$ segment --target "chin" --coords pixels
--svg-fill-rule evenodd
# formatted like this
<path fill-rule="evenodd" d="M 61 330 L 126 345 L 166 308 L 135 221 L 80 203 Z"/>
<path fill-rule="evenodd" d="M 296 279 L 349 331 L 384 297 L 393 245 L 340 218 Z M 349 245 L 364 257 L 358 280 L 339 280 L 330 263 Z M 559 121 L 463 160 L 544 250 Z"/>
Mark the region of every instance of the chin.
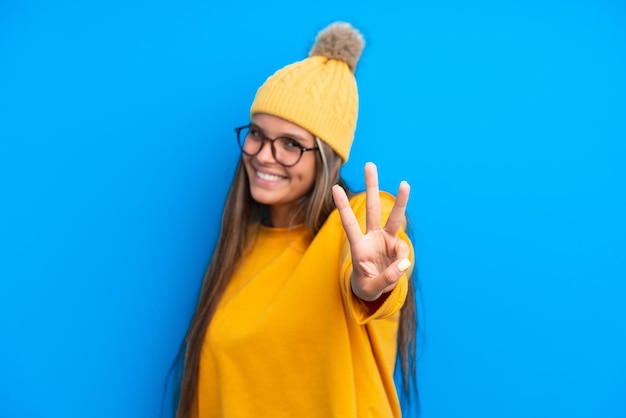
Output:
<path fill-rule="evenodd" d="M 255 190 L 255 188 L 251 188 L 250 193 L 252 197 L 257 203 L 270 206 L 277 203 L 278 199 L 270 193 L 266 191 L 262 190 Z"/>

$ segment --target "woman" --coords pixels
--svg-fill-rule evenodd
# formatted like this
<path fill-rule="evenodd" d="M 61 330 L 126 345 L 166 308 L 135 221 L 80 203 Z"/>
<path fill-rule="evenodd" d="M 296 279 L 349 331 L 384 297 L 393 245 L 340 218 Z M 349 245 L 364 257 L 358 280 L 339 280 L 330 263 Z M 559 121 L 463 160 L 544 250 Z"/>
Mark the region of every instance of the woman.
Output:
<path fill-rule="evenodd" d="M 177 417 L 384 417 L 401 415 L 393 380 L 394 363 L 398 352 L 406 386 L 411 373 L 416 322 L 410 271 L 412 250 L 404 229 L 409 186 L 402 181 L 396 197 L 379 192 L 376 168 L 372 163 L 365 166 L 366 192 L 349 198 L 340 175 L 340 166 L 347 161 L 356 126 L 358 102 L 354 71 L 364 45 L 361 34 L 348 24 L 337 22 L 320 32 L 308 58 L 280 69 L 259 88 L 251 108 L 251 124 L 236 129 L 242 155 L 225 205 L 220 236 L 203 284 L 198 304 L 184 343 L 184 363 Z"/>

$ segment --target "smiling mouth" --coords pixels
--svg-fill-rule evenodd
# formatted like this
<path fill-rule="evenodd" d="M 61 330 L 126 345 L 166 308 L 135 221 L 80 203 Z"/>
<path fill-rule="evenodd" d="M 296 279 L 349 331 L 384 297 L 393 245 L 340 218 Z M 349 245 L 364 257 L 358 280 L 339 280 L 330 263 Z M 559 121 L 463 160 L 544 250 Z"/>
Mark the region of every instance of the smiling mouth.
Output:
<path fill-rule="evenodd" d="M 287 177 L 284 177 L 267 173 L 262 172 L 255 169 L 255 173 L 258 178 L 265 181 L 274 182 L 282 180 L 283 180 Z"/>

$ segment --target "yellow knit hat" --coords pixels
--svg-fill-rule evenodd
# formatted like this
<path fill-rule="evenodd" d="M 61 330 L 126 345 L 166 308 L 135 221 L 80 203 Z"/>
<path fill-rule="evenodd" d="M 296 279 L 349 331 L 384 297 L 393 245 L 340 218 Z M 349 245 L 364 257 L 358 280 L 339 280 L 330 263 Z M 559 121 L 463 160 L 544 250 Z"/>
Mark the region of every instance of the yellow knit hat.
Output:
<path fill-rule="evenodd" d="M 283 118 L 307 130 L 330 146 L 343 160 L 347 161 L 354 136 L 358 113 L 358 93 L 354 72 L 364 46 L 363 36 L 348 23 L 336 22 L 319 32 L 308 58 L 286 66 L 276 72 L 258 89 L 250 111 L 251 117 L 258 113 L 266 113 Z"/>

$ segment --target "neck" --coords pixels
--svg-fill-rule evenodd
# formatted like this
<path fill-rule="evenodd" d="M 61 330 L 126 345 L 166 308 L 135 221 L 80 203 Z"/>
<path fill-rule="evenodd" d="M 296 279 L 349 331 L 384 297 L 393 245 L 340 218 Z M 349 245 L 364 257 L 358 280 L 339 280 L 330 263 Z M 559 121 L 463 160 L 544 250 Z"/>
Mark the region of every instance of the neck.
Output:
<path fill-rule="evenodd" d="M 283 228 L 300 224 L 304 221 L 304 213 L 294 205 L 273 205 L 268 208 L 269 220 L 272 227 Z"/>

